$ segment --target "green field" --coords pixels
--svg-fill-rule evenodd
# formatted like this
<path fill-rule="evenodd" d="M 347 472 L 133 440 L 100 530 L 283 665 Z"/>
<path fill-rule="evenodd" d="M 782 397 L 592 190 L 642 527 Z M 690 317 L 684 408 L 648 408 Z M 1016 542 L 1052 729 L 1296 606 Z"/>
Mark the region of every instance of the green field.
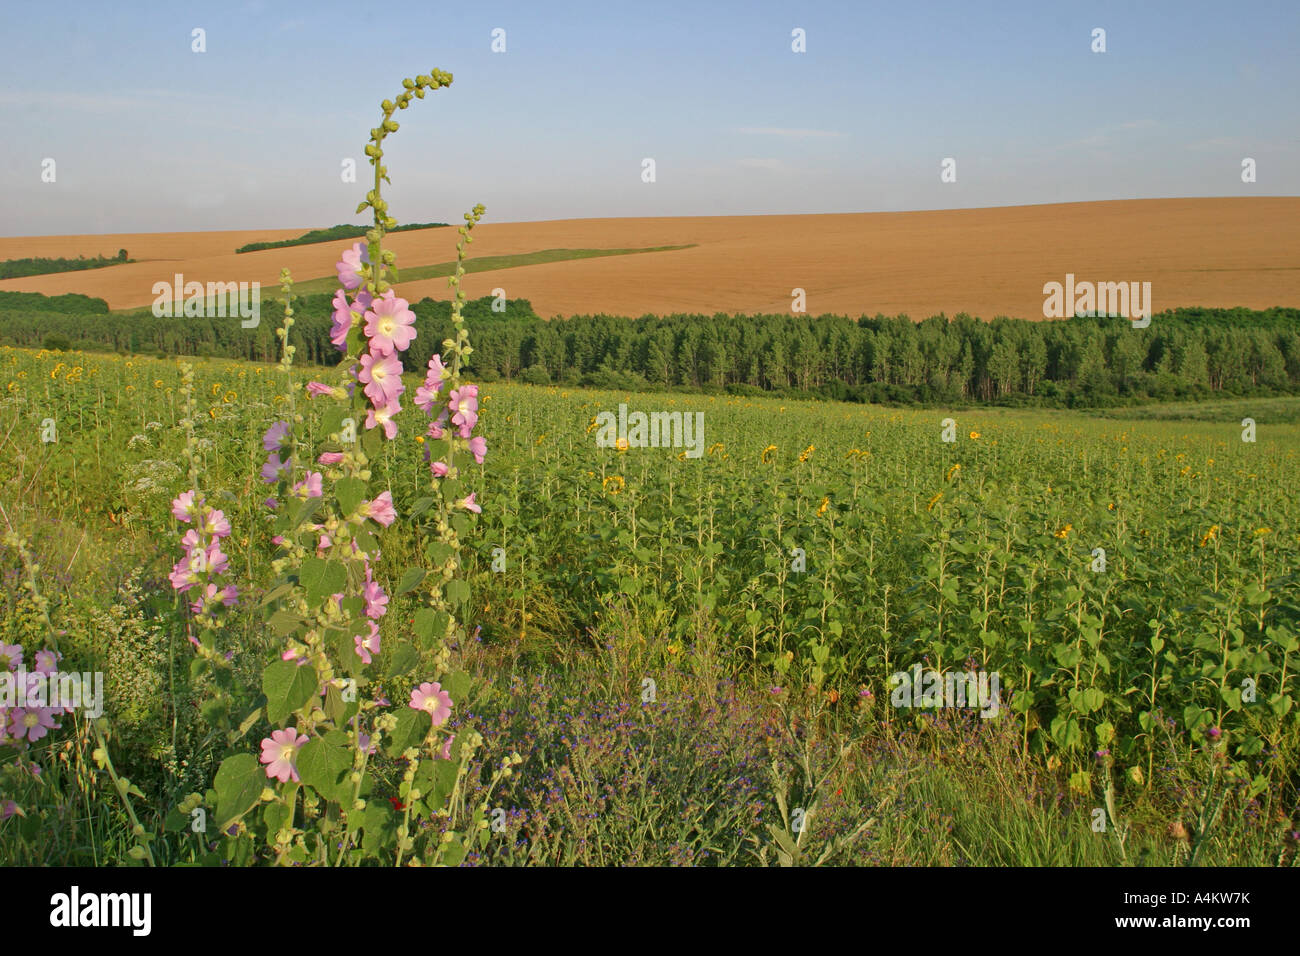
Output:
<path fill-rule="evenodd" d="M 794 846 L 799 862 L 947 864 L 1277 863 L 1293 859 L 1297 785 L 1296 669 L 1300 532 L 1300 399 L 1275 399 L 1085 413 L 996 409 L 945 411 L 669 393 L 644 394 L 489 384 L 479 396 L 488 460 L 462 476 L 484 510 L 464 527 L 467 639 L 451 652 L 473 682 L 455 716 L 487 737 L 484 764 L 517 750 L 525 762 L 491 799 L 510 810 L 507 830 L 471 853 L 470 862 L 776 862 Z M 166 577 L 180 550 L 169 502 L 187 487 L 182 385 L 175 361 L 0 348 L 0 497 L 7 525 L 27 539 L 67 666 L 106 671 L 117 768 L 140 787 L 139 812 L 159 832 L 187 793 L 203 794 L 229 745 L 209 731 L 208 678 L 190 668 L 185 619 Z M 276 366 L 198 360 L 195 387 L 200 484 L 235 528 L 226 551 L 245 579 L 274 580 L 260 466 L 264 431 L 295 408 L 310 443 L 324 441 L 319 408 L 291 395 Z M 0 785 L 28 814 L 0 831 L 0 856 L 18 862 L 107 862 L 126 853 L 131 823 L 109 799 L 85 814 L 66 786 L 78 774 L 93 774 L 85 727 L 49 740 L 84 742 L 35 784 L 7 762 Z M 420 601 L 395 592 L 406 568 L 432 566 L 418 524 L 399 522 L 385 532 L 375 574 L 392 589 L 375 676 L 394 702 L 413 686 L 398 660 Z M 897 706 L 891 675 L 915 668 L 999 675 L 998 712 Z M 248 709 L 258 701 L 257 675 L 280 647 L 253 598 L 223 618 L 217 648 L 233 655 L 229 692 Z M 598 414 L 630 411 L 704 413 L 697 447 L 597 447 Z M 430 483 L 416 431 L 407 427 L 374 458 L 374 480 L 390 489 L 399 515 L 415 512 Z M 39 649 L 43 624 L 17 547 L 4 548 L 4 642 Z M 152 844 L 170 862 L 204 858 L 197 840 L 171 832 Z M 383 762 L 373 806 L 399 794 L 400 764 Z M 817 808 L 815 825 L 795 837 L 789 810 Z M 78 826 L 47 839 L 41 826 L 72 812 Z"/>

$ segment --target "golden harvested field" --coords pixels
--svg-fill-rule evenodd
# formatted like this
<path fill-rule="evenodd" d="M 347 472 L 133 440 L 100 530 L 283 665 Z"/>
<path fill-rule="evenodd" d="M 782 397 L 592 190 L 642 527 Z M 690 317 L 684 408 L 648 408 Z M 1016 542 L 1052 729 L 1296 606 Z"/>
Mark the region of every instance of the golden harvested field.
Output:
<path fill-rule="evenodd" d="M 1074 272 L 1077 281 L 1150 282 L 1154 311 L 1181 306 L 1300 306 L 1300 200 L 1297 196 L 1116 201 L 918 212 L 777 216 L 596 219 L 494 224 L 487 220 L 476 228 L 469 256 L 525 254 L 545 249 L 613 249 L 696 243 L 691 249 L 533 265 L 471 274 L 463 280 L 466 294 L 476 298 L 502 286 L 509 298 L 528 298 L 540 315 L 788 311 L 793 287 L 806 289 L 808 313 L 908 313 L 916 320 L 939 312 L 1041 318 L 1044 284 Z M 234 247 L 255 239 L 283 239 L 306 230 L 256 231 L 0 239 L 0 259 L 36 255 L 114 254 L 119 247 L 149 261 L 97 270 L 2 281 L 0 289 L 100 295 L 116 310 L 152 303 L 152 283 L 181 271 L 187 281 L 258 281 L 272 289 L 285 265 L 299 281 L 331 275 L 342 242 L 233 255 Z M 454 259 L 455 230 L 436 229 L 392 235 L 387 241 L 398 255 L 399 269 Z M 410 299 L 447 296 L 445 278 L 401 283 L 400 293 Z"/>

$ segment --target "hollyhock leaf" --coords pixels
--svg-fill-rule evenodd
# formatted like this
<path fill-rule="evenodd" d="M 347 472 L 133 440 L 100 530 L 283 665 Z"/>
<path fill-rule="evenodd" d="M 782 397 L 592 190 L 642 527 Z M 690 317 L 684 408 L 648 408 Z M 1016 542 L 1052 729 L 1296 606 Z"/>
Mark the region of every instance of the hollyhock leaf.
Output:
<path fill-rule="evenodd" d="M 279 724 L 289 715 L 300 708 L 315 696 L 318 690 L 317 679 L 313 667 L 301 667 L 292 661 L 276 661 L 267 666 L 263 672 L 262 687 L 267 699 L 267 719 L 273 724 Z"/>
<path fill-rule="evenodd" d="M 343 420 L 345 416 L 343 406 L 335 405 L 325 410 L 320 419 L 320 434 L 327 436 L 341 432 Z"/>
<path fill-rule="evenodd" d="M 302 782 L 311 787 L 325 799 L 341 802 L 350 799 L 352 787 L 344 780 L 353 763 L 352 752 L 345 746 L 341 747 L 327 738 L 319 738 L 308 741 L 298 753 L 296 765 Z"/>
<path fill-rule="evenodd" d="M 451 842 L 447 844 L 441 858 L 442 865 L 450 867 L 458 866 L 462 862 L 466 855 L 467 849 L 459 838 L 454 838 Z"/>
<path fill-rule="evenodd" d="M 265 593 L 261 601 L 259 602 L 258 607 L 264 607 L 272 603 L 291 591 L 293 586 L 291 582 L 287 582 L 273 588 Z"/>
<path fill-rule="evenodd" d="M 408 516 L 413 519 L 427 511 L 431 505 L 435 503 L 434 497 L 425 496 L 416 500 L 410 508 Z"/>
<path fill-rule="evenodd" d="M 332 684 L 327 689 L 323 709 L 327 716 L 337 724 L 342 725 L 351 719 L 359 709 L 359 703 L 356 699 L 350 702 L 343 700 L 342 693 L 339 687 Z"/>
<path fill-rule="evenodd" d="M 173 833 L 182 832 L 189 830 L 191 823 L 191 818 L 189 814 L 182 813 L 178 808 L 172 808 L 167 814 L 164 821 L 164 831 Z"/>
<path fill-rule="evenodd" d="M 313 518 L 322 505 L 324 499 L 312 497 L 303 502 L 295 509 L 291 520 L 290 529 L 296 529 Z"/>
<path fill-rule="evenodd" d="M 424 740 L 432 726 L 431 715 L 426 711 L 403 707 L 398 709 L 396 726 L 388 739 L 387 753 L 393 757 L 398 757 L 409 747 L 417 746 Z"/>
<path fill-rule="evenodd" d="M 472 522 L 469 515 L 462 513 L 452 514 L 449 520 L 450 525 L 462 539 L 468 538 L 472 530 Z"/>
<path fill-rule="evenodd" d="M 276 833 L 288 823 L 289 808 L 278 802 L 271 802 L 264 807 L 262 815 L 263 822 L 266 827 L 268 838 L 273 844 Z"/>
<path fill-rule="evenodd" d="M 362 527 L 355 532 L 354 537 L 359 548 L 364 552 L 368 554 L 372 554 L 379 549 L 379 542 L 369 527 Z"/>
<path fill-rule="evenodd" d="M 251 754 L 245 753 L 231 756 L 223 761 L 215 777 L 214 786 L 216 793 L 218 831 L 224 831 L 237 818 L 257 804 L 266 781 L 265 774 L 256 757 Z"/>
<path fill-rule="evenodd" d="M 462 482 L 458 479 L 453 479 L 449 478 L 442 481 L 440 487 L 445 501 L 449 503 L 454 502 L 460 498 L 464 497 Z"/>
<path fill-rule="evenodd" d="M 369 801 L 363 814 L 361 826 L 364 834 L 362 841 L 363 849 L 375 856 L 379 850 L 393 845 L 398 825 L 398 816 L 389 803 L 383 800 Z"/>
<path fill-rule="evenodd" d="M 426 546 L 425 552 L 428 559 L 433 567 L 438 567 L 444 564 L 454 553 L 453 549 L 448 545 L 439 541 L 430 541 Z"/>
<path fill-rule="evenodd" d="M 410 568 L 404 574 L 396 591 L 398 595 L 404 594 L 418 587 L 425 577 L 427 573 L 423 568 Z"/>
<path fill-rule="evenodd" d="M 268 625 L 276 636 L 282 637 L 292 632 L 305 623 L 304 619 L 285 609 L 280 609 L 275 612 L 268 621 Z"/>
<path fill-rule="evenodd" d="M 463 580 L 455 578 L 447 582 L 445 590 L 446 596 L 450 602 L 463 605 L 468 603 L 470 599 L 471 593 L 469 585 Z"/>
<path fill-rule="evenodd" d="M 361 442 L 362 448 L 366 455 L 371 459 L 376 459 L 381 455 L 383 437 L 381 428 L 374 428 L 364 431 L 361 437 Z"/>
<path fill-rule="evenodd" d="M 350 617 L 361 617 L 365 606 L 365 599 L 361 596 L 346 597 L 341 603 L 341 611 L 346 615 Z"/>
<path fill-rule="evenodd" d="M 420 654 L 412 645 L 406 642 L 401 642 L 396 644 L 389 654 L 389 665 L 386 676 L 390 678 L 406 674 L 420 663 Z"/>
<path fill-rule="evenodd" d="M 413 630 L 423 650 L 430 650 L 435 647 L 438 641 L 445 632 L 447 613 L 429 608 L 421 608 L 415 613 Z"/>
<path fill-rule="evenodd" d="M 304 560 L 299 573 L 299 582 L 306 590 L 308 604 L 314 606 L 319 605 L 330 595 L 343 591 L 346 584 L 346 570 L 341 562 L 326 560 L 314 557 L 309 557 Z"/>
<path fill-rule="evenodd" d="M 466 672 L 453 672 L 444 678 L 442 685 L 455 703 L 459 703 L 465 699 L 469 693 L 471 678 Z"/>
<path fill-rule="evenodd" d="M 335 490 L 341 510 L 344 515 L 350 515 L 354 513 L 361 502 L 365 498 L 367 490 L 367 483 L 357 478 L 343 478 L 336 483 Z"/>

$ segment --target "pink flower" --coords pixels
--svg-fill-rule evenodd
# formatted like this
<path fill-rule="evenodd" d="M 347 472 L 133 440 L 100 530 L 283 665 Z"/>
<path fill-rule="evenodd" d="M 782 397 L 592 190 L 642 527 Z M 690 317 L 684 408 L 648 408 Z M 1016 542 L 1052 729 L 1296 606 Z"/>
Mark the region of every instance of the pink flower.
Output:
<path fill-rule="evenodd" d="M 445 741 L 443 746 L 438 756 L 439 759 L 448 760 L 451 758 L 451 749 L 456 735 L 451 733 Z"/>
<path fill-rule="evenodd" d="M 318 458 L 318 463 L 324 465 L 333 465 L 340 464 L 344 458 L 344 454 L 336 452 L 327 452 L 321 454 Z"/>
<path fill-rule="evenodd" d="M 20 707 L 8 711 L 9 720 L 8 734 L 17 741 L 22 741 L 25 737 L 30 742 L 34 742 L 45 736 L 49 729 L 58 729 L 60 725 L 54 722 L 52 715 L 58 712 L 58 709 L 34 707 Z"/>
<path fill-rule="evenodd" d="M 323 496 L 322 475 L 318 472 L 307 472 L 305 479 L 294 485 L 292 491 L 296 497 L 301 499 L 318 498 Z"/>
<path fill-rule="evenodd" d="M 469 440 L 469 451 L 474 455 L 477 464 L 483 464 L 487 450 L 485 438 L 481 436 L 475 436 Z"/>
<path fill-rule="evenodd" d="M 283 441 L 290 429 L 289 423 L 285 421 L 280 421 L 270 427 L 263 437 L 263 447 L 266 452 L 279 452 L 283 447 Z"/>
<path fill-rule="evenodd" d="M 307 658 L 297 650 L 291 648 L 282 653 L 281 659 L 284 661 L 295 661 L 300 667 L 307 662 Z"/>
<path fill-rule="evenodd" d="M 208 548 L 204 556 L 206 570 L 213 574 L 224 574 L 228 568 L 228 558 L 220 549 L 219 543 L 214 541 Z"/>
<path fill-rule="evenodd" d="M 445 407 L 439 416 L 435 421 L 431 422 L 427 432 L 427 436 L 435 440 L 439 440 L 443 438 L 445 434 L 443 427 L 446 423 L 449 412 Z"/>
<path fill-rule="evenodd" d="M 35 653 L 35 673 L 42 674 L 51 674 L 56 672 L 58 663 L 61 656 L 54 651 L 48 649 L 44 649 Z"/>
<path fill-rule="evenodd" d="M 0 644 L 0 664 L 5 664 L 9 670 L 14 670 L 22 664 L 24 651 L 22 646 L 18 644 L 8 645 L 4 644 Z"/>
<path fill-rule="evenodd" d="M 331 341 L 341 351 L 346 351 L 346 340 L 352 328 L 369 306 L 372 298 L 370 292 L 363 290 L 358 292 L 354 301 L 350 304 L 343 290 L 338 290 L 333 300 L 333 323 L 331 331 Z"/>
<path fill-rule="evenodd" d="M 281 462 L 278 453 L 272 453 L 261 469 L 261 475 L 266 483 L 274 484 L 291 468 L 292 458 Z"/>
<path fill-rule="evenodd" d="M 231 525 L 224 515 L 223 511 L 218 509 L 211 509 L 205 514 L 201 525 L 203 532 L 217 538 L 228 537 L 231 533 Z"/>
<path fill-rule="evenodd" d="M 309 396 L 314 397 L 330 396 L 333 392 L 333 387 L 320 382 L 309 382 L 306 387 Z"/>
<path fill-rule="evenodd" d="M 386 614 L 389 598 L 378 583 L 371 579 L 369 566 L 367 567 L 366 580 L 363 591 L 365 602 L 365 615 L 376 620 Z"/>
<path fill-rule="evenodd" d="M 431 470 L 433 475 L 440 478 L 446 476 L 449 471 L 448 465 L 442 461 L 435 461 L 431 463 Z"/>
<path fill-rule="evenodd" d="M 477 385 L 469 384 L 452 391 L 449 400 L 449 407 L 454 413 L 451 420 L 453 424 L 459 426 L 461 437 L 467 438 L 477 421 L 478 414 Z"/>
<path fill-rule="evenodd" d="M 215 583 L 208 583 L 202 597 L 192 603 L 191 608 L 197 616 L 208 612 L 209 608 L 217 601 L 226 607 L 230 607 L 237 603 L 237 589 L 233 584 L 219 589 Z"/>
<path fill-rule="evenodd" d="M 374 354 L 385 355 L 406 350 L 417 334 L 413 326 L 416 316 L 410 309 L 406 300 L 395 296 L 391 289 L 372 302 L 371 307 L 365 313 L 365 333 L 370 342 L 370 349 Z"/>
<path fill-rule="evenodd" d="M 263 501 L 263 505 L 269 510 L 275 511 L 278 507 L 278 501 L 273 497 L 269 497 Z"/>
<path fill-rule="evenodd" d="M 370 634 L 363 638 L 360 634 L 354 636 L 355 650 L 365 666 L 372 663 L 372 654 L 379 654 L 381 646 L 381 640 L 378 627 L 372 620 L 369 624 Z"/>
<path fill-rule="evenodd" d="M 358 241 L 351 248 L 343 253 L 340 260 L 335 266 L 340 284 L 346 289 L 354 289 L 362 284 L 361 267 L 363 263 L 368 263 L 368 246 Z"/>
<path fill-rule="evenodd" d="M 371 353 L 364 353 L 360 360 L 361 368 L 357 375 L 358 381 L 365 385 L 364 393 L 377 408 L 388 405 L 399 397 L 405 389 L 401 382 L 402 364 L 396 355 L 377 356 Z"/>
<path fill-rule="evenodd" d="M 296 758 L 302 746 L 308 742 L 307 735 L 299 735 L 296 728 L 288 728 L 283 730 L 273 731 L 270 738 L 266 738 L 261 741 L 262 751 L 260 761 L 266 765 L 266 777 L 277 779 L 282 783 L 288 782 L 291 778 L 295 783 L 300 781 L 296 768 Z"/>
<path fill-rule="evenodd" d="M 0 822 L 16 814 L 25 816 L 20 807 L 13 800 L 7 800 L 0 803 Z"/>
<path fill-rule="evenodd" d="M 179 520 L 188 523 L 197 512 L 194 490 L 181 493 L 172 503 L 172 514 Z"/>
<path fill-rule="evenodd" d="M 397 516 L 393 503 L 391 492 L 385 490 L 372 500 L 361 504 L 360 511 L 363 516 L 371 518 L 384 527 L 390 526 Z"/>
<path fill-rule="evenodd" d="M 411 699 L 408 706 L 413 709 L 426 711 L 431 715 L 433 727 L 439 726 L 446 721 L 450 714 L 452 706 L 452 701 L 449 695 L 443 690 L 439 682 L 425 682 L 411 692 Z"/>
<path fill-rule="evenodd" d="M 398 432 L 397 424 L 392 418 L 402 409 L 398 400 L 394 400 L 382 408 L 368 410 L 365 426 L 367 430 L 371 429 L 377 426 L 382 426 L 386 438 L 392 440 Z"/>
<path fill-rule="evenodd" d="M 475 503 L 476 492 L 457 502 L 458 505 L 474 513 L 481 513 L 481 507 Z"/>
<path fill-rule="evenodd" d="M 183 558 L 174 566 L 173 571 L 168 575 L 174 590 L 184 593 L 200 581 L 198 575 L 191 565 L 190 560 Z"/>

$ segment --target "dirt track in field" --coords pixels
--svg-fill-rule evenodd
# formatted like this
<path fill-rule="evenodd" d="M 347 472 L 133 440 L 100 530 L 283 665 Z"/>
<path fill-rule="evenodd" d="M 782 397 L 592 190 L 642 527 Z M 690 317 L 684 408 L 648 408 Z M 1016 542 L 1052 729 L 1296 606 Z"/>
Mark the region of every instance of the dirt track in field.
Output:
<path fill-rule="evenodd" d="M 630 248 L 695 243 L 692 249 L 550 263 L 467 275 L 463 287 L 471 299 L 504 287 L 508 298 L 528 298 L 541 315 L 749 312 L 789 312 L 792 288 L 805 289 L 808 313 L 909 314 L 916 320 L 936 313 L 1042 318 L 1044 282 L 1063 282 L 1068 271 L 1080 281 L 1150 282 L 1154 311 L 1180 306 L 1300 307 L 1300 197 L 1136 200 L 920 212 L 785 216 L 602 219 L 495 224 L 487 220 L 475 229 L 470 256 L 507 255 L 556 248 Z M 116 309 L 152 303 L 152 284 L 181 272 L 187 281 L 259 281 L 268 291 L 277 287 L 280 268 L 287 266 L 299 280 L 331 275 L 343 242 L 234 255 L 232 249 L 249 241 L 289 238 L 306 230 L 285 230 L 0 239 L 0 257 L 113 254 L 124 246 L 133 258 L 154 260 L 104 269 L 0 281 L 0 289 L 98 295 Z M 388 238 L 402 268 L 454 259 L 455 229 L 446 228 L 396 234 Z M 400 294 L 411 299 L 449 294 L 445 278 L 399 284 Z"/>

